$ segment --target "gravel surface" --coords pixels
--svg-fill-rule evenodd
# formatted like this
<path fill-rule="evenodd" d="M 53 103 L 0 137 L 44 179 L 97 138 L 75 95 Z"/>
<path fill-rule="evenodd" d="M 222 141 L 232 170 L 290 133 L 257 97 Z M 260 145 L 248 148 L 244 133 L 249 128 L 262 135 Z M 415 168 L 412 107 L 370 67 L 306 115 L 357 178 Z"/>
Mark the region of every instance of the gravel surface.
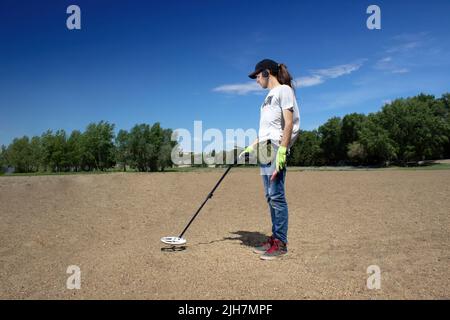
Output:
<path fill-rule="evenodd" d="M 257 169 L 236 168 L 230 172 L 185 235 L 188 241 L 184 250 L 171 251 L 159 241 L 162 236 L 178 235 L 224 171 L 216 170 L 175 173 L 119 173 L 99 175 L 38 176 L 30 177 L 0 177 L 0 299 L 41 299 L 272 299 L 450 299 L 449 265 L 450 259 L 449 215 L 450 211 L 450 170 L 422 171 L 292 171 L 287 174 L 287 195 L 289 207 L 289 254 L 279 261 L 262 261 L 252 250 L 271 230 L 268 209 L 264 199 L 262 181 Z M 75 264 L 81 269 L 81 290 L 66 289 L 67 267 Z M 375 264 L 381 269 L 381 290 L 368 290 L 366 283 L 368 277 L 367 268 Z"/>

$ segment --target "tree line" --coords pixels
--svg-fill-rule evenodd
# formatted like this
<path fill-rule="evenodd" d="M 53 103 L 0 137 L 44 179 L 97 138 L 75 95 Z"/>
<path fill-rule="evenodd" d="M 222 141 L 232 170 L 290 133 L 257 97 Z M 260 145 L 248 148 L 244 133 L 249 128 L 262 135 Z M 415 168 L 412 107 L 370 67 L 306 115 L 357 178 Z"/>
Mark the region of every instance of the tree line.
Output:
<path fill-rule="evenodd" d="M 342 118 L 334 116 L 316 130 L 308 131 L 302 131 L 291 149 L 291 155 L 288 160 L 289 165 L 306 166 L 314 166 L 348 164 L 357 165 L 385 165 L 395 163 L 401 165 L 405 165 L 412 162 L 434 159 L 450 158 L 450 94 L 447 93 L 436 99 L 433 95 L 420 94 L 414 97 L 397 99 L 388 104 L 384 105 L 380 111 L 366 115 L 357 113 L 348 114 Z"/>
<path fill-rule="evenodd" d="M 74 129 L 69 136 L 64 130 L 52 131 L 48 130 L 40 136 L 16 138 L 7 146 L 2 145 L 0 156 L 0 168 L 13 167 L 16 173 L 45 172 L 92 171 L 96 170 L 103 171 L 118 165 L 125 172 L 127 167 L 142 171 L 152 171 L 163 170 L 171 165 L 171 151 L 176 142 L 171 141 L 172 130 L 162 128 L 158 122 L 151 126 L 147 124 L 137 124 L 130 131 L 120 130 L 116 136 L 114 130 L 115 125 L 104 121 L 97 123 L 90 123 L 83 132 Z"/>
<path fill-rule="evenodd" d="M 352 113 L 341 117 L 333 117 L 315 130 L 301 131 L 298 138 L 291 149 L 287 164 L 296 166 L 349 165 L 387 165 L 393 163 L 404 165 L 413 162 L 434 159 L 450 158 L 450 94 L 446 93 L 439 98 L 429 95 L 421 94 L 414 97 L 397 99 L 383 106 L 380 111 L 368 114 Z M 1 146 L 0 155 L 0 168 L 13 167 L 16 172 L 29 172 L 50 171 L 54 172 L 106 170 L 116 166 L 125 171 L 130 168 L 140 171 L 158 171 L 172 166 L 171 153 L 177 142 L 171 141 L 172 129 L 163 129 L 158 122 L 151 126 L 147 124 L 137 124 L 130 131 L 120 130 L 115 136 L 114 125 L 104 121 L 88 124 L 84 132 L 74 130 L 69 136 L 64 130 L 46 131 L 40 136 L 16 138 L 7 146 Z M 224 160 L 228 152 L 237 155 L 237 150 L 228 151 L 214 151 L 208 156 L 214 158 L 222 153 Z M 197 156 L 204 161 L 199 166 L 205 166 L 206 155 L 190 153 L 192 164 Z"/>

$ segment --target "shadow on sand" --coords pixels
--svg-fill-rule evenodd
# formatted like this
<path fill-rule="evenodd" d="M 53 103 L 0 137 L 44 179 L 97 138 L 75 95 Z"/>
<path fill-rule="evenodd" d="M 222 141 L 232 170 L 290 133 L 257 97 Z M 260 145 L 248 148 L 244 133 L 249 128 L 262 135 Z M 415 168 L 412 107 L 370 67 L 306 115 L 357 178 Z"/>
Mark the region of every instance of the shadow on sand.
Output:
<path fill-rule="evenodd" d="M 247 231 L 238 231 L 234 232 L 229 232 L 233 235 L 237 235 L 238 236 L 225 237 L 221 239 L 200 243 L 194 245 L 203 245 L 226 241 L 239 241 L 241 245 L 249 247 L 253 247 L 257 246 L 266 241 L 268 236 L 259 232 Z M 166 252 L 175 252 L 182 251 L 186 250 L 187 246 L 169 246 L 161 248 L 161 251 Z"/>
<path fill-rule="evenodd" d="M 244 246 L 253 247 L 260 245 L 265 241 L 267 240 L 268 236 L 265 234 L 259 232 L 249 231 L 235 231 L 237 232 L 232 232 L 230 233 L 239 236 L 237 237 L 225 237 L 222 241 L 228 240 L 233 241 L 240 241 L 240 244 Z"/>
<path fill-rule="evenodd" d="M 161 251 L 164 252 L 175 252 L 187 250 L 185 249 L 188 247 L 184 246 L 178 246 L 172 245 L 174 246 L 169 246 L 161 248 Z"/>

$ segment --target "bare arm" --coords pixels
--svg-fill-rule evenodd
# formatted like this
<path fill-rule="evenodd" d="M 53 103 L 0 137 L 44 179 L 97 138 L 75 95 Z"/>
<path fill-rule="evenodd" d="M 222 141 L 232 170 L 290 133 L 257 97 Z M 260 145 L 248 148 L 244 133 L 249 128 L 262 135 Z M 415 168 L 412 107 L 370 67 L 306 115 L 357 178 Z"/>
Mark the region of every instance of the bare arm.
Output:
<path fill-rule="evenodd" d="M 280 145 L 286 147 L 286 149 L 288 148 L 291 138 L 291 136 L 293 128 L 293 110 L 287 109 L 283 111 L 284 123 L 285 125 L 283 131 L 281 143 Z M 275 170 L 272 175 L 270 181 L 274 181 L 278 173 L 279 172 Z"/>
<path fill-rule="evenodd" d="M 283 110 L 283 114 L 285 126 L 283 132 L 282 138 L 281 145 L 287 148 L 288 148 L 291 138 L 293 127 L 293 111 L 289 109 L 285 109 L 287 110 Z"/>
<path fill-rule="evenodd" d="M 259 140 L 260 139 L 256 138 L 253 143 L 250 144 L 250 146 L 255 147 L 256 144 L 258 144 Z"/>

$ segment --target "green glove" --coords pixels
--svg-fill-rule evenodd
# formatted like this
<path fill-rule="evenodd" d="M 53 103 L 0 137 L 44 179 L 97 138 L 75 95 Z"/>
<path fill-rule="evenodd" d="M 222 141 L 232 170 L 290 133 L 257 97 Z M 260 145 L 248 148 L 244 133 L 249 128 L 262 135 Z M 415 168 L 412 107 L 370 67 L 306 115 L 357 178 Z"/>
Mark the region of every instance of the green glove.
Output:
<path fill-rule="evenodd" d="M 249 154 L 253 152 L 254 150 L 253 146 L 249 146 L 247 147 L 239 154 L 239 158 L 243 157 L 246 153 L 250 153 Z"/>
<path fill-rule="evenodd" d="M 279 146 L 277 153 L 276 160 L 276 171 L 278 172 L 284 169 L 286 165 L 286 156 L 287 148 L 283 146 Z"/>

